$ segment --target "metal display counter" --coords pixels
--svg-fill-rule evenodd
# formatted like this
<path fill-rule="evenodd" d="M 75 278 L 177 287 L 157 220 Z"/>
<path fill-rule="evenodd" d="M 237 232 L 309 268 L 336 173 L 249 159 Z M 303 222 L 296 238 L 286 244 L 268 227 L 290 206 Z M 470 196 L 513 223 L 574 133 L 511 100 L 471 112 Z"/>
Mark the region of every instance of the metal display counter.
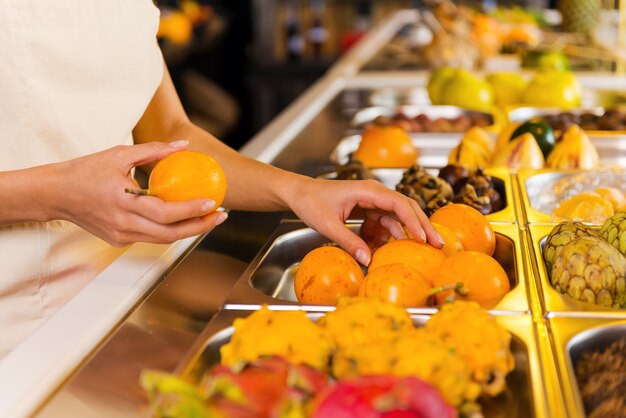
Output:
<path fill-rule="evenodd" d="M 206 236 L 182 241 L 170 246 L 135 245 L 4 361 L 0 365 L 0 409 L 5 417 L 125 417 L 148 416 L 146 397 L 139 384 L 140 371 L 147 369 L 177 370 L 193 348 L 201 345 L 200 336 L 223 306 L 238 280 L 248 271 L 279 226 L 284 215 L 231 211 L 227 222 Z M 356 110 L 371 104 L 367 101 L 377 89 L 398 89 L 423 88 L 427 79 L 426 72 L 359 72 L 362 67 L 406 24 L 420 21 L 417 11 L 405 10 L 395 14 L 373 30 L 323 77 L 240 151 L 251 157 L 291 171 L 317 177 L 331 166 L 329 156 L 350 124 Z M 523 323 L 525 339 L 530 355 L 529 374 L 532 378 L 533 417 L 568 417 L 549 339 L 550 327 L 538 300 L 526 231 L 519 195 L 517 176 L 511 176 L 510 202 L 512 222 L 501 225 L 507 232 L 514 227 L 518 252 L 515 257 L 523 302 L 521 308 L 499 313 L 512 316 L 504 321 Z M 581 84 L 597 88 L 626 88 L 626 80 L 608 74 L 588 74 L 580 78 Z M 241 301 L 236 299 L 238 309 L 254 309 Z"/>

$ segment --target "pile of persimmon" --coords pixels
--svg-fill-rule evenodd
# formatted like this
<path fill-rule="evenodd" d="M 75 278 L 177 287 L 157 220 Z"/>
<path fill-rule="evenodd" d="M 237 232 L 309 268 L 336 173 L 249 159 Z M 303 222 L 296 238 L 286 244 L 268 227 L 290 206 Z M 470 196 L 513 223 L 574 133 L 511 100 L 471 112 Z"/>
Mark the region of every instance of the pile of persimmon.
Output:
<path fill-rule="evenodd" d="M 365 221 L 363 227 L 368 244 L 374 242 L 372 259 L 365 276 L 357 262 L 347 252 L 335 247 L 322 247 L 314 250 L 303 259 L 296 272 L 294 284 L 297 298 L 301 303 L 320 304 L 335 304 L 339 296 L 376 296 L 400 306 L 411 307 L 439 305 L 455 299 L 474 300 L 487 309 L 494 308 L 510 288 L 509 279 L 504 269 L 492 256 L 496 246 L 496 237 L 492 227 L 482 214 L 475 209 L 462 204 L 451 204 L 440 209 L 431 216 L 431 221 L 444 240 L 444 247 L 439 249 L 411 238 L 395 240 L 378 224 L 373 226 L 371 221 Z M 379 239 L 374 239 L 373 231 L 380 231 Z M 387 241 L 381 245 L 380 235 Z"/>

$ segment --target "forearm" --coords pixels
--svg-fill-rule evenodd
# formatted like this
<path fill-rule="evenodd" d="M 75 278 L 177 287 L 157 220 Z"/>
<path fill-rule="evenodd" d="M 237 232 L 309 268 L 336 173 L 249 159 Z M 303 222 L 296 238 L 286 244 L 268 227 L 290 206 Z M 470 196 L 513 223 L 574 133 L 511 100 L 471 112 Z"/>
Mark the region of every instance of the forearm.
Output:
<path fill-rule="evenodd" d="M 52 189 L 53 189 L 54 178 L 58 176 L 58 165 L 51 164 L 26 169 L 0 172 L 0 225 L 4 225 L 34 221 L 45 221 L 56 219 L 59 215 L 54 202 Z"/>
<path fill-rule="evenodd" d="M 180 139 L 190 140 L 189 148 L 207 153 L 217 160 L 225 171 L 228 184 L 224 205 L 232 209 L 266 211 L 287 209 L 293 204 L 293 199 L 301 193 L 303 188 L 311 179 L 258 162 L 240 154 L 226 145 L 210 134 L 192 124 L 187 117 L 176 93 L 166 67 L 162 82 L 145 112 L 133 131 L 135 143 L 145 143 L 153 141 L 169 142 Z"/>

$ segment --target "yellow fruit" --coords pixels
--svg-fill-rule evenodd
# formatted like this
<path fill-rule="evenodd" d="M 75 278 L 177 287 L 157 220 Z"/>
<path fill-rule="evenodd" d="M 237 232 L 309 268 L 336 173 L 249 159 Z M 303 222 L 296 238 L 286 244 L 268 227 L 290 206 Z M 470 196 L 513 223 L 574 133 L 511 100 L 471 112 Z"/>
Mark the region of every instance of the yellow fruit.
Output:
<path fill-rule="evenodd" d="M 499 150 L 494 156 L 492 164 L 496 166 L 503 166 L 516 169 L 539 169 L 544 167 L 545 161 L 542 152 L 533 135 L 529 133 L 526 133 L 509 142 L 505 148 Z"/>
<path fill-rule="evenodd" d="M 486 112 L 491 110 L 493 103 L 493 92 L 491 86 L 485 81 L 475 76 L 466 70 L 458 70 L 454 76 L 446 83 L 442 91 L 442 97 L 443 104 L 458 106 L 467 109 Z"/>
<path fill-rule="evenodd" d="M 522 122 L 513 122 L 506 125 L 502 130 L 498 136 L 495 148 L 495 153 L 497 153 L 501 150 L 507 147 L 511 139 L 512 134 L 518 127 L 522 125 Z"/>
<path fill-rule="evenodd" d="M 523 76 L 517 73 L 498 72 L 490 74 L 486 79 L 493 89 L 494 95 L 494 103 L 498 106 L 507 106 L 522 103 L 523 94 L 527 87 L 528 82 L 526 80 Z"/>
<path fill-rule="evenodd" d="M 158 162 L 152 170 L 149 180 L 149 193 L 158 197 L 165 201 L 184 201 L 199 198 L 209 199 L 215 202 L 214 210 L 221 205 L 225 196 L 227 185 L 225 173 L 219 164 L 211 157 L 203 153 L 192 151 L 181 151 L 169 155 Z"/>
<path fill-rule="evenodd" d="M 594 190 L 595 194 L 596 193 L 611 203 L 614 208 L 614 212 L 619 212 L 626 209 L 626 199 L 623 193 L 617 189 L 612 187 L 602 187 Z"/>
<path fill-rule="evenodd" d="M 592 169 L 599 166 L 599 156 L 597 150 L 584 131 L 577 125 L 571 125 L 563 134 L 561 139 L 548 156 L 546 163 L 549 168 L 570 169 Z"/>
<path fill-rule="evenodd" d="M 334 348 L 327 332 L 321 327 L 309 320 L 303 311 L 271 311 L 265 306 L 245 318 L 239 318 L 234 321 L 234 332 L 230 342 L 220 348 L 221 364 L 233 366 L 242 362 L 253 361 L 259 358 L 273 355 L 280 356 L 295 364 L 307 364 L 318 369 L 323 370 L 327 368 L 330 355 Z"/>
<path fill-rule="evenodd" d="M 573 108 L 579 106 L 582 98 L 582 90 L 580 85 L 573 73 L 567 71 L 545 70 L 536 73 L 523 94 L 523 99 L 526 104 L 538 107 L 555 107 L 563 109 Z"/>
<path fill-rule="evenodd" d="M 591 221 L 603 220 L 613 215 L 614 211 L 613 205 L 607 200 L 598 194 L 591 192 L 582 192 L 563 202 L 553 211 L 554 215 L 558 217 L 574 220 Z"/>
<path fill-rule="evenodd" d="M 457 70 L 451 67 L 442 67 L 434 71 L 433 71 L 428 81 L 427 90 L 432 104 L 437 105 L 443 104 L 442 99 L 442 92 L 443 88 L 448 81 L 453 77 Z"/>
<path fill-rule="evenodd" d="M 376 126 L 368 129 L 363 134 L 358 149 L 354 152 L 353 157 L 361 162 L 368 167 L 405 168 L 416 163 L 418 155 L 417 149 L 413 145 L 411 138 L 404 129 L 394 126 L 388 126 L 380 127 Z"/>
<path fill-rule="evenodd" d="M 492 156 L 480 145 L 475 142 L 469 141 L 461 141 L 457 146 L 452 149 L 447 160 L 449 165 L 458 165 L 463 166 L 469 169 L 476 169 L 488 166 Z"/>

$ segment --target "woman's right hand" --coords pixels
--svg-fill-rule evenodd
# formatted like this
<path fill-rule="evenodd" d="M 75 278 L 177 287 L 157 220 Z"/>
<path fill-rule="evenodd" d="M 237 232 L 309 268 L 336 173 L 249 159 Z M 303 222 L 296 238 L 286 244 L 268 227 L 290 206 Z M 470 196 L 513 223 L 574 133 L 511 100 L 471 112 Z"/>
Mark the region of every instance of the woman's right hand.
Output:
<path fill-rule="evenodd" d="M 124 246 L 135 242 L 170 243 L 180 239 L 205 233 L 222 223 L 227 217 L 227 213 L 219 211 L 210 213 L 216 203 L 205 199 L 198 199 L 182 202 L 165 202 L 156 197 L 136 195 L 124 192 L 126 188 L 137 188 L 137 184 L 132 180 L 131 173 L 134 167 L 152 163 L 157 161 L 172 153 L 186 148 L 188 141 L 176 141 L 171 143 L 154 142 L 130 146 L 119 146 L 100 152 L 50 166 L 55 172 L 51 178 L 55 182 L 50 189 L 49 200 L 54 208 L 55 218 L 71 221 L 114 246 Z"/>

